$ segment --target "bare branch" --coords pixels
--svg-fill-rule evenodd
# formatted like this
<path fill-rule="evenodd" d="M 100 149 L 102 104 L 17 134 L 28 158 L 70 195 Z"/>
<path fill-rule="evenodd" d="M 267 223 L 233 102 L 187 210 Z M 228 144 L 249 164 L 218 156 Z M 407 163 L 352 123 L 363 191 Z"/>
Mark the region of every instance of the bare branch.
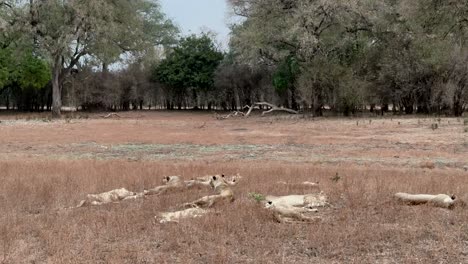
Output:
<path fill-rule="evenodd" d="M 293 114 L 298 114 L 298 111 L 293 110 L 288 108 L 278 107 L 270 103 L 266 102 L 256 102 L 258 103 L 254 103 L 251 107 L 250 105 L 248 112 L 243 116 L 246 117 L 250 116 L 251 113 L 253 109 L 257 106 L 266 106 L 270 107 L 270 109 L 262 112 L 262 116 L 264 116 L 266 114 L 276 111 L 282 111 L 287 112 Z"/>
<path fill-rule="evenodd" d="M 0 1 L 0 6 L 5 6 L 9 8 L 12 8 L 12 5 L 4 1 L 2 1 L 1 3 Z"/>

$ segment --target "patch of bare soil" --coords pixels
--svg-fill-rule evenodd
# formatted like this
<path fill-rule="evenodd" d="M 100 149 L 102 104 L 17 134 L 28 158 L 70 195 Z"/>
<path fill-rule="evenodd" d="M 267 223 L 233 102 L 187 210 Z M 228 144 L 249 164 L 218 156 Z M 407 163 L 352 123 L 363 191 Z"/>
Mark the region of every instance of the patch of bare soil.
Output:
<path fill-rule="evenodd" d="M 210 114 L 154 112 L 121 113 L 122 118 L 110 119 L 103 119 L 96 115 L 91 119 L 78 119 L 44 122 L 40 120 L 6 120 L 0 124 L 0 145 L 2 158 L 21 157 L 41 158 L 46 157 L 70 159 L 83 158 L 95 159 L 170 160 L 174 159 L 223 161 L 241 159 L 276 160 L 280 161 L 342 164 L 346 163 L 350 164 L 418 167 L 430 162 L 436 167 L 462 168 L 468 165 L 468 136 L 463 129 L 463 120 L 451 118 L 441 119 L 438 130 L 429 129 L 435 119 L 328 119 L 306 120 L 275 120 L 275 117 L 223 120 L 216 120 Z"/>

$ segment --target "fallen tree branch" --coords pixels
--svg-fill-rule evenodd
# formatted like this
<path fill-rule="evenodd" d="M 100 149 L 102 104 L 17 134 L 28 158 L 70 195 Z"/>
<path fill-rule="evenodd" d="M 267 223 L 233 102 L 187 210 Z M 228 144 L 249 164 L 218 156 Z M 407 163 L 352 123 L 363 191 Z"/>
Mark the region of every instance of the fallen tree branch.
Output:
<path fill-rule="evenodd" d="M 229 114 L 224 116 L 216 114 L 216 119 L 221 120 L 228 119 L 232 117 L 244 117 L 245 115 L 245 113 L 238 111 L 234 111 L 236 112 L 233 112 Z"/>
<path fill-rule="evenodd" d="M 248 109 L 246 113 L 245 113 L 241 111 L 235 111 L 229 114 L 224 116 L 216 114 L 215 113 L 215 118 L 219 120 L 230 119 L 228 118 L 235 117 L 249 117 L 255 107 L 265 106 L 269 107 L 269 109 L 265 111 L 262 112 L 262 116 L 277 111 L 283 111 L 292 114 L 298 114 L 299 112 L 292 109 L 282 107 L 278 107 L 273 104 L 266 102 L 256 102 L 250 106 L 246 105 L 242 108 L 243 110 Z"/>
<path fill-rule="evenodd" d="M 255 104 L 251 106 L 247 106 L 247 105 L 243 108 L 247 107 L 249 109 L 245 115 L 245 117 L 248 117 L 251 113 L 253 109 L 255 106 Z"/>
<path fill-rule="evenodd" d="M 202 125 L 197 127 L 199 129 L 201 129 L 205 127 L 206 126 L 206 122 L 205 121 Z"/>
<path fill-rule="evenodd" d="M 102 116 L 100 117 L 105 118 L 116 117 L 120 118 L 122 117 L 115 113 L 109 113 L 108 115 Z"/>
<path fill-rule="evenodd" d="M 254 108 L 260 106 L 266 106 L 270 107 L 270 109 L 262 112 L 262 116 L 264 116 L 266 114 L 273 113 L 271 112 L 278 111 L 282 111 L 287 112 L 291 114 L 298 114 L 298 111 L 296 111 L 292 109 L 282 107 L 278 107 L 270 103 L 266 102 L 256 102 L 258 103 L 254 103 L 251 107 L 250 105 L 248 112 L 245 115 L 245 117 L 248 117 L 251 113 L 253 109 Z"/>

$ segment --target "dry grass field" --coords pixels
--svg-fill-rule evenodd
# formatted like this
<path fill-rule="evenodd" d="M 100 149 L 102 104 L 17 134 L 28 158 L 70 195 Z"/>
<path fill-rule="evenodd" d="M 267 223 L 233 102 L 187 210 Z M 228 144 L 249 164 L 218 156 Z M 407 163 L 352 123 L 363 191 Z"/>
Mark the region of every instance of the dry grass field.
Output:
<path fill-rule="evenodd" d="M 119 114 L 121 118 L 104 119 L 96 114 L 84 119 L 77 118 L 51 121 L 40 115 L 0 115 L 0 263 L 468 263 L 468 208 L 445 209 L 426 206 L 408 206 L 395 202 L 392 196 L 395 192 L 426 193 L 453 193 L 468 202 L 468 133 L 463 119 L 449 118 L 364 118 L 294 119 L 278 116 L 243 119 L 217 120 L 209 113 L 174 112 L 137 112 Z M 200 218 L 184 220 L 179 223 L 161 224 L 153 218 L 160 212 L 175 210 L 178 205 L 211 193 L 209 189 L 201 188 L 101 206 L 71 209 L 63 209 L 76 205 L 90 193 L 98 193 L 121 187 L 138 192 L 161 184 L 161 177 L 169 175 L 180 175 L 184 178 L 220 173 L 229 174 L 239 173 L 244 177 L 234 189 L 236 200 L 232 203 L 216 205 L 213 213 Z M 250 197 L 249 193 L 280 195 L 316 192 L 301 185 L 280 185 L 278 181 L 297 183 L 305 181 L 319 181 L 321 190 L 328 195 L 332 206 L 319 210 L 320 220 L 312 223 L 291 224 L 277 223 L 271 213 Z M 431 129 L 432 123 L 438 123 L 438 130 Z M 339 180 L 331 180 L 338 172 Z"/>

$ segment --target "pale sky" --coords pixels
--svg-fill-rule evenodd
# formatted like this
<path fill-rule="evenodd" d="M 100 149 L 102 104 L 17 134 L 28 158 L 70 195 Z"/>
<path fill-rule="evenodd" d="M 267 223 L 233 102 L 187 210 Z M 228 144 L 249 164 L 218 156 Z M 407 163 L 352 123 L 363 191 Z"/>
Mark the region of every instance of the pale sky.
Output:
<path fill-rule="evenodd" d="M 229 20 L 229 14 L 226 0 L 160 0 L 161 5 L 164 12 L 170 18 L 179 26 L 183 35 L 188 35 L 193 33 L 197 34 L 208 29 L 213 32 L 217 33 L 218 42 L 222 42 L 223 48 L 226 48 L 229 40 L 229 30 L 227 23 Z"/>

